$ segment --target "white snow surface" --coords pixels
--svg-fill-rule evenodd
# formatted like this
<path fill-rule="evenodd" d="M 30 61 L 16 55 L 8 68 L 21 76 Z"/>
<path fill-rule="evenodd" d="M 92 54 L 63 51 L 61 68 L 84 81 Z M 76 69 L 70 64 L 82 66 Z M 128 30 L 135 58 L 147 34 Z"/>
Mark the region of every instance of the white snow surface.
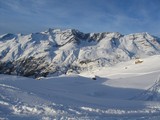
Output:
<path fill-rule="evenodd" d="M 138 96 L 145 92 L 154 85 L 156 81 L 160 79 L 160 55 L 154 55 L 154 56 L 143 58 L 143 62 L 135 65 L 135 60 L 131 60 L 127 62 L 122 62 L 111 67 L 105 67 L 93 70 L 89 72 L 85 72 L 78 75 L 65 75 L 54 77 L 48 77 L 44 78 L 42 77 L 38 80 L 36 79 L 17 76 L 7 75 L 0 74 L 0 119 L 5 120 L 16 120 L 21 119 L 26 120 L 30 119 L 39 120 L 53 120 L 51 119 L 60 120 L 129 120 L 160 120 L 160 100 L 152 101 L 153 100 L 148 101 L 142 98 L 140 99 L 136 99 L 136 96 Z M 91 79 L 96 77 L 96 80 Z M 159 92 L 157 87 L 156 89 L 158 93 Z"/>
<path fill-rule="evenodd" d="M 3 62 L 10 61 L 14 61 L 31 57 L 42 59 L 43 57 L 48 64 L 49 64 L 48 69 L 52 69 L 48 72 L 50 73 L 54 72 L 53 67 L 59 67 L 78 66 L 85 71 L 104 66 L 116 65 L 115 64 L 123 61 L 127 61 L 131 59 L 139 58 L 143 58 L 151 55 L 160 54 L 160 39 L 153 36 L 147 33 L 138 33 L 126 35 L 122 35 L 116 32 L 92 33 L 83 33 L 77 30 L 71 29 L 59 30 L 61 29 L 50 29 L 44 32 L 34 33 L 26 35 L 20 34 L 5 34 L 0 36 L 0 61 Z M 72 68 L 67 69 L 73 69 Z"/>

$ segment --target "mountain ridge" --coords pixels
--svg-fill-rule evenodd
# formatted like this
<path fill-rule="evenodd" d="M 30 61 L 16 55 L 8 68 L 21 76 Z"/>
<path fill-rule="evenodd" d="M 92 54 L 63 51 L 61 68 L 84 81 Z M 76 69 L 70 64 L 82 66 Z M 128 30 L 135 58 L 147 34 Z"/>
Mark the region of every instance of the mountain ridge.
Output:
<path fill-rule="evenodd" d="M 41 76 L 45 76 L 51 74 L 59 75 L 61 74 L 65 74 L 69 72 L 73 72 L 78 73 L 85 70 L 90 70 L 94 68 L 107 66 L 109 65 L 113 65 L 119 62 L 126 61 L 132 59 L 150 56 L 156 54 L 160 54 L 160 39 L 157 37 L 151 36 L 148 32 L 131 34 L 127 35 L 123 35 L 117 32 L 88 33 L 84 33 L 74 29 L 63 29 L 65 30 L 57 29 L 49 29 L 43 32 L 33 33 L 27 35 L 19 34 L 13 34 L 9 33 L 0 36 L 0 61 L 1 63 L 0 68 L 0 73 L 16 74 L 19 75 L 33 76 L 37 74 Z"/>

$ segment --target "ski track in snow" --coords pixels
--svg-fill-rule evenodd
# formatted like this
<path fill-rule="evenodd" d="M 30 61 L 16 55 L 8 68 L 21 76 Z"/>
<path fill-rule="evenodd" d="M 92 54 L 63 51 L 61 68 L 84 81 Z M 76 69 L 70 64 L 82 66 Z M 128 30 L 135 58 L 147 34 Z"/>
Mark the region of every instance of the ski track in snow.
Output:
<path fill-rule="evenodd" d="M 105 79 L 98 76 L 96 81 L 94 81 L 92 79 L 76 75 L 72 76 L 67 76 L 53 77 L 43 78 L 40 80 L 36 80 L 29 78 L 12 76 L 4 75 L 0 75 L 0 119 L 5 120 L 29 119 L 42 120 L 50 120 L 54 119 L 59 120 L 118 120 L 160 120 L 160 101 L 147 101 L 130 99 L 131 96 L 134 97 L 133 95 L 137 95 L 148 87 L 149 84 L 150 87 L 159 76 L 160 70 L 152 71 L 138 73 L 139 77 L 136 72 L 134 73 L 119 73 L 109 74 L 108 76 L 112 75 L 117 76 L 125 74 L 134 74 L 134 76 L 125 78 L 117 79 Z M 144 88 L 141 89 L 143 90 L 124 88 L 126 89 L 120 87 L 123 82 L 127 82 L 125 86 L 129 85 L 131 83 L 129 81 L 134 82 L 139 80 L 140 85 L 145 80 L 145 79 L 149 81 L 146 84 L 147 86 L 139 85 Z M 153 80 L 148 78 L 149 75 Z M 130 91 L 133 94 L 129 95 Z M 137 87 L 135 83 L 135 88 Z M 115 88 L 119 86 L 120 88 Z M 119 80 L 119 83 L 116 82 Z M 118 92 L 117 94 L 114 92 Z M 116 85 L 116 87 L 113 86 Z"/>
<path fill-rule="evenodd" d="M 2 109 L 7 108 L 6 113 L 0 113 L 0 115 L 6 119 L 7 118 L 4 117 L 9 116 L 8 119 L 10 119 L 15 118 L 15 119 L 23 117 L 24 118 L 29 119 L 28 115 L 30 118 L 41 119 L 53 119 L 51 118 L 60 119 L 107 119 L 105 118 L 113 119 L 126 116 L 130 116 L 131 118 L 135 116 L 148 116 L 153 115 L 151 116 L 156 116 L 160 114 L 160 106 L 154 107 L 150 107 L 143 109 L 137 110 L 109 109 L 101 109 L 83 106 L 81 107 L 65 106 L 61 104 L 51 103 L 48 104 L 50 105 L 45 105 L 45 103 L 42 103 L 42 105 L 36 104 L 38 105 L 30 105 L 27 103 L 22 102 L 18 100 L 14 100 L 9 93 L 4 91 L 9 91 L 12 93 L 13 91 L 17 93 L 18 92 L 20 92 L 20 94 L 25 94 L 29 95 L 26 97 L 30 97 L 33 98 L 34 94 L 30 94 L 22 91 L 22 90 L 13 86 L 6 85 L 2 84 L 0 84 L 1 88 L 0 90 L 2 94 L 1 94 L 0 98 L 3 99 L 0 101 L 0 105 Z"/>
<path fill-rule="evenodd" d="M 144 72 L 140 73 L 122 73 L 110 74 L 107 76 L 113 76 L 118 75 L 116 76 L 121 75 L 142 75 L 149 74 L 157 72 L 160 72 L 160 70 L 155 70 L 157 71 L 147 72 L 142 73 Z"/>

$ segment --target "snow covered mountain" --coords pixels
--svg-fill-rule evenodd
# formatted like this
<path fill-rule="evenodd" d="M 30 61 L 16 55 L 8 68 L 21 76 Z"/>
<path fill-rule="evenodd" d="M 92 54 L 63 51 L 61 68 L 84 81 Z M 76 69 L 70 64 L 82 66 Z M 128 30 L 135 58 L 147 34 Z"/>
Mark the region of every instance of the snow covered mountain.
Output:
<path fill-rule="evenodd" d="M 50 74 L 58 75 L 61 74 L 74 72 L 79 73 L 83 71 L 90 70 L 98 67 L 114 65 L 115 64 L 122 61 L 126 61 L 132 59 L 141 58 L 157 54 L 160 54 L 160 39 L 151 35 L 147 33 L 140 33 L 125 35 L 120 34 L 115 32 L 93 33 L 83 33 L 77 30 L 71 29 L 62 30 L 60 29 L 50 29 L 46 31 L 38 33 L 34 33 L 26 35 L 18 34 L 5 34 L 0 36 L 0 73 L 14 74 L 18 75 L 31 76 L 39 77 L 37 76 L 46 76 Z"/>

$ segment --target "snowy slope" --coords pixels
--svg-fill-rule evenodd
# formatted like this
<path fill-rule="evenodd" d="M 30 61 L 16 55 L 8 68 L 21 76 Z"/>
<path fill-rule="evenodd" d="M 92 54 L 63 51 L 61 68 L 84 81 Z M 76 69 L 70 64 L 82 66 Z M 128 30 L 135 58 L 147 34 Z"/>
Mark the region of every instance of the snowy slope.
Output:
<path fill-rule="evenodd" d="M 94 68 L 98 68 L 103 66 L 107 66 L 114 65 L 122 61 L 127 61 L 131 59 L 147 57 L 153 55 L 160 53 L 160 39 L 150 35 L 147 33 L 139 33 L 126 35 L 122 35 L 119 33 L 114 32 L 94 33 L 83 33 L 77 30 L 71 29 L 62 30 L 58 29 L 50 29 L 46 31 L 38 33 L 34 33 L 26 35 L 20 34 L 5 34 L 0 36 L 0 63 L 1 73 L 13 74 L 27 76 L 45 76 L 51 74 L 58 75 L 67 73 L 68 75 L 72 72 L 76 73 L 80 73 L 83 71 L 90 70 Z"/>
<path fill-rule="evenodd" d="M 42 120 L 59 119 L 63 120 L 67 119 L 80 120 L 78 119 L 87 120 L 120 120 L 118 119 L 126 120 L 130 119 L 131 120 L 160 120 L 160 99 L 156 96 L 159 94 L 159 82 L 157 82 L 160 77 L 160 56 L 155 54 L 155 56 L 144 58 L 142 63 L 138 64 L 134 64 L 133 60 L 127 62 L 123 62 L 109 68 L 105 67 L 91 72 L 85 73 L 78 75 L 51 77 L 42 78 L 41 80 L 35 80 L 35 79 L 16 76 L 3 75 L 2 73 L 0 76 L 0 119 L 10 119 L 14 120 L 21 119 L 33 119 L 37 120 L 42 119 Z M 145 99 L 151 95 L 155 99 Z M 89 78 L 96 75 L 96 80 Z M 153 96 L 156 90 L 157 95 Z M 125 68 L 127 65 L 127 69 Z"/>

